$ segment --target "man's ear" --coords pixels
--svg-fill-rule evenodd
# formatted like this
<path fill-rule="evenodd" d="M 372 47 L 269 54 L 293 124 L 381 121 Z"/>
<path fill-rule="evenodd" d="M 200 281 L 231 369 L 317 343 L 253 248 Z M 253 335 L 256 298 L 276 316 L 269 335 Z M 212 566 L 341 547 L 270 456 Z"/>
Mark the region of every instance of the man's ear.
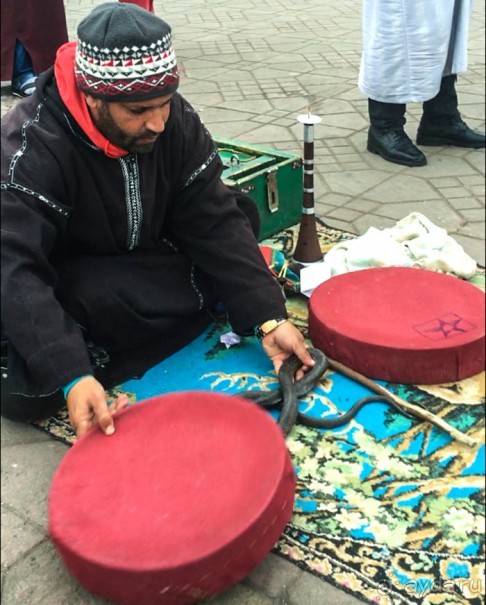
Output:
<path fill-rule="evenodd" d="M 84 93 L 84 96 L 89 109 L 96 115 L 98 114 L 100 103 L 101 105 L 101 100 L 94 97 L 88 94 Z"/>

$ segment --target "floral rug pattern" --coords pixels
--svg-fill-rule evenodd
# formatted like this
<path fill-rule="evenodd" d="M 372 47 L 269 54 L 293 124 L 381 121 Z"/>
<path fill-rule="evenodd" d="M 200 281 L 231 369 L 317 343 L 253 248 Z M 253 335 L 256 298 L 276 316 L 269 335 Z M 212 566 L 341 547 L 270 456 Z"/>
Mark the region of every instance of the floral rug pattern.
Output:
<path fill-rule="evenodd" d="M 366 602 L 388 605 L 402 604 L 455 605 L 484 603 L 485 583 L 484 531 L 485 523 L 485 439 L 484 406 L 485 372 L 460 382 L 437 386 L 408 386 L 378 382 L 407 401 L 425 407 L 474 439 L 478 445 L 472 448 L 458 442 L 436 427 L 402 415 L 393 407 L 378 403 L 367 406 L 346 426 L 330 430 L 321 430 L 295 425 L 286 441 L 298 476 L 293 518 L 275 548 L 274 552 Z M 220 336 L 231 329 L 225 322 L 215 324 L 186 348 L 149 370 L 141 379 L 127 381 L 109 393 L 125 392 L 132 403 L 163 393 L 192 389 L 214 390 L 233 394 L 251 388 L 267 390 L 276 386 L 276 379 L 267 359 L 254 338 L 245 338 L 240 345 L 228 348 L 220 342 Z M 303 412 L 320 417 L 331 416 L 347 410 L 360 398 L 370 394 L 368 390 L 336 372 L 328 370 L 317 388 L 299 403 Z M 64 412 L 37 425 L 65 443 L 73 443 L 74 436 Z M 295 323 L 307 331 L 307 301 L 300 296 L 289 296 L 288 310 Z M 336 241 L 354 236 L 319 224 L 319 235 L 324 253 Z M 269 242 L 288 256 L 295 243 L 295 229 L 287 229 Z M 484 283 L 484 271 L 471 280 L 481 287 Z M 180 375 L 185 375 L 184 385 L 180 385 Z"/>

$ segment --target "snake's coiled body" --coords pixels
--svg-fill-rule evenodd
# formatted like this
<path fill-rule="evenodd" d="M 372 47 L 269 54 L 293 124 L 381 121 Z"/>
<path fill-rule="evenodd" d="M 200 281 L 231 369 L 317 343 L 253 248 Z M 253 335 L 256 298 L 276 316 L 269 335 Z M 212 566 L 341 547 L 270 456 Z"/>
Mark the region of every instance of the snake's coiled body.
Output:
<path fill-rule="evenodd" d="M 354 418 L 360 409 L 365 405 L 372 402 L 382 402 L 394 406 L 403 414 L 408 415 L 402 407 L 392 399 L 379 395 L 374 395 L 360 399 L 349 411 L 333 418 L 317 418 L 301 413 L 298 408 L 298 399 L 308 393 L 318 384 L 328 367 L 328 361 L 324 353 L 317 349 L 309 348 L 309 352 L 315 361 L 315 365 L 300 380 L 294 381 L 295 372 L 301 367 L 302 363 L 297 356 L 293 355 L 286 360 L 282 365 L 278 375 L 280 388 L 269 392 L 257 391 L 249 391 L 238 393 L 238 396 L 251 400 L 266 408 L 272 407 L 282 404 L 282 409 L 278 421 L 284 436 L 288 435 L 297 420 L 304 425 L 316 428 L 336 428 L 344 425 Z"/>

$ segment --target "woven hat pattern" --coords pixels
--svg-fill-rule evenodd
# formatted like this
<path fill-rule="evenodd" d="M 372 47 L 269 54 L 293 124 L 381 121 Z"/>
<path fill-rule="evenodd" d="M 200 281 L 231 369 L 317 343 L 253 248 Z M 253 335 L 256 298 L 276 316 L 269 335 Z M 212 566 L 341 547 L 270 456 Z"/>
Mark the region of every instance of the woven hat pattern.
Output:
<path fill-rule="evenodd" d="M 170 27 L 156 16 L 134 5 L 110 3 L 98 7 L 103 27 L 100 27 L 100 20 L 88 22 L 78 29 L 78 37 L 75 60 L 75 76 L 77 85 L 80 90 L 95 97 L 110 101 L 125 101 L 147 99 L 170 94 L 178 88 L 179 76 L 175 52 L 171 40 Z M 117 17 L 130 17 L 123 20 Z"/>

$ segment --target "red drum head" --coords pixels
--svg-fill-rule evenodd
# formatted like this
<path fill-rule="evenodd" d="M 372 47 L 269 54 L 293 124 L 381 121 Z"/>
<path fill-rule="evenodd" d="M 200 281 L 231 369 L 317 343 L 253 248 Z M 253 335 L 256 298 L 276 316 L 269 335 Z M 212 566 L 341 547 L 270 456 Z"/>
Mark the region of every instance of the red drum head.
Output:
<path fill-rule="evenodd" d="M 256 405 L 243 399 L 207 392 L 185 392 L 156 397 L 116 414 L 116 434 L 108 437 L 95 428 L 83 436 L 67 453 L 56 472 L 51 486 L 49 505 L 49 531 L 54 544 L 70 572 L 90 591 L 110 601 L 128 605 L 187 605 L 218 593 L 241 581 L 272 549 L 292 516 L 295 485 L 295 473 L 281 430 L 270 416 Z"/>
<path fill-rule="evenodd" d="M 311 295 L 309 305 L 309 333 L 312 344 L 329 356 L 368 377 L 392 382 L 410 384 L 438 384 L 461 380 L 484 370 L 485 356 L 485 294 L 476 287 L 456 277 L 422 269 L 399 267 L 388 267 L 361 270 L 336 276 L 318 286 Z"/>

